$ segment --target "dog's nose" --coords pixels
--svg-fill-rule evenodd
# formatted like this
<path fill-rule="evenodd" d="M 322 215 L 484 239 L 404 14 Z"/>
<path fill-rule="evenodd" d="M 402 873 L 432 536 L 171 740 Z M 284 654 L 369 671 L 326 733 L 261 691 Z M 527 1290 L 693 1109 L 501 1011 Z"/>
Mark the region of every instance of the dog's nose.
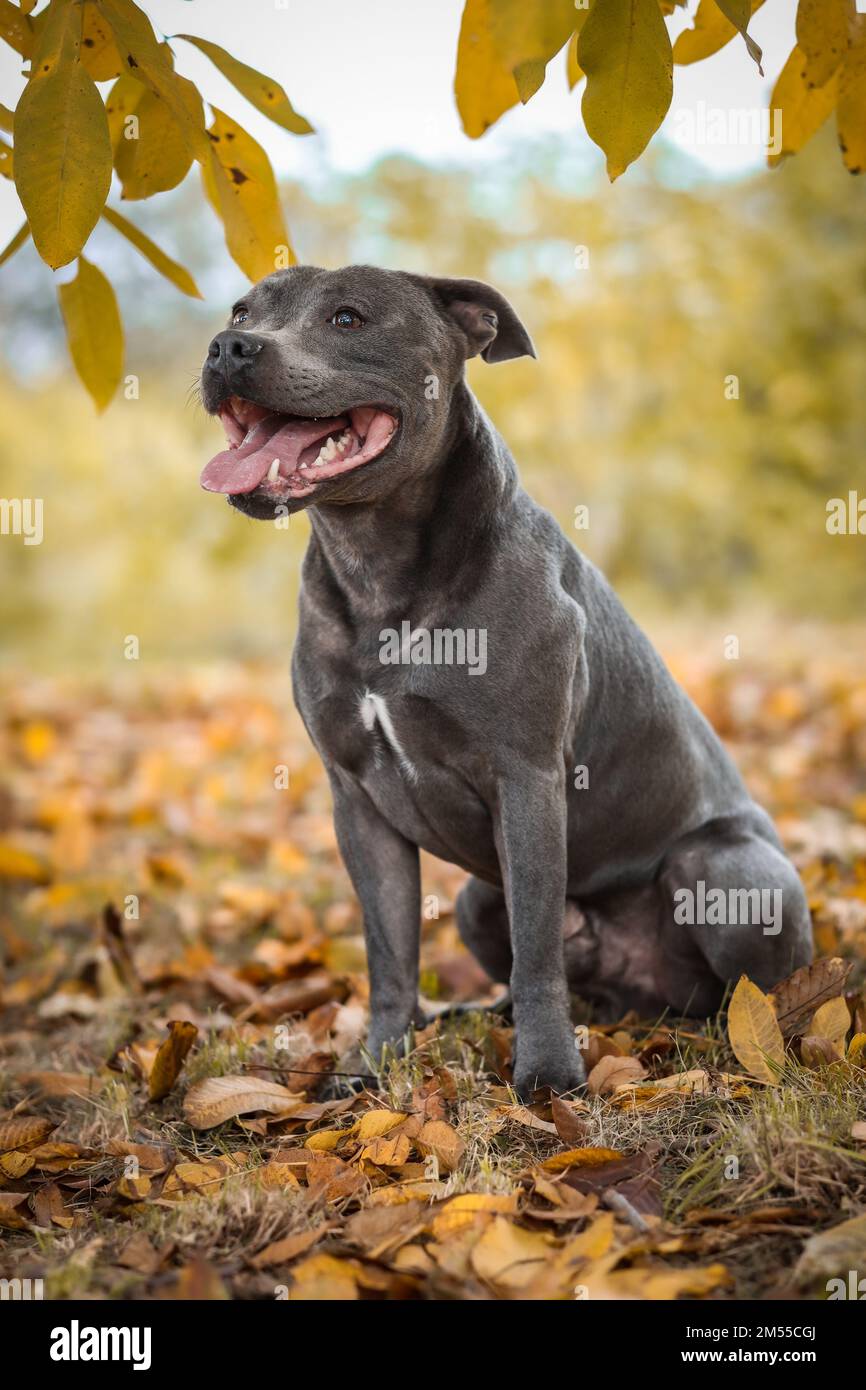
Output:
<path fill-rule="evenodd" d="M 210 344 L 207 357 L 215 364 L 220 363 L 227 366 L 238 366 L 261 351 L 264 346 L 264 340 L 256 335 L 248 332 L 239 332 L 232 330 L 225 330 L 216 335 Z"/>

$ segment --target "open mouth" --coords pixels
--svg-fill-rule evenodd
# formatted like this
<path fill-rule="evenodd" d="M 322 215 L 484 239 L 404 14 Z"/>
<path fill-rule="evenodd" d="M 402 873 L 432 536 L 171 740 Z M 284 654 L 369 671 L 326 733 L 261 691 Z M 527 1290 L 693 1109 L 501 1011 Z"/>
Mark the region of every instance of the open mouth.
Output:
<path fill-rule="evenodd" d="M 218 412 L 225 431 L 228 447 L 214 456 L 204 468 L 200 481 L 204 489 L 231 495 L 247 494 L 258 491 L 261 496 L 277 501 L 309 495 L 322 483 L 354 470 L 378 457 L 390 442 L 399 424 L 395 415 L 377 406 L 357 406 L 336 417 L 305 417 L 271 412 L 265 407 L 233 395 L 221 404 Z"/>

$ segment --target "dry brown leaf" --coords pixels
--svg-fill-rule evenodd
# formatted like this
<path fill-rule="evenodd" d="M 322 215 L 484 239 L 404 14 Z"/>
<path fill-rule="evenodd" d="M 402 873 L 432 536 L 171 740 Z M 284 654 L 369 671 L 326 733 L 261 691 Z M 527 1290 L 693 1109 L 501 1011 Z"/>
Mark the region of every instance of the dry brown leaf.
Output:
<path fill-rule="evenodd" d="M 825 1001 L 843 993 L 846 982 L 852 968 L 852 962 L 833 957 L 818 960 L 797 970 L 787 979 L 775 986 L 771 993 L 771 997 L 779 1026 L 784 1037 L 794 1036 L 804 1028 L 816 1009 Z"/>
<path fill-rule="evenodd" d="M 57 1127 L 55 1123 L 43 1117 L 22 1115 L 0 1122 L 0 1151 L 23 1149 L 35 1144 L 39 1144 Z"/>
<path fill-rule="evenodd" d="M 313 1246 L 331 1229 L 330 1225 L 324 1224 L 317 1227 L 289 1235 L 268 1245 L 252 1258 L 251 1263 L 254 1267 L 259 1269 L 288 1263 Z"/>
<path fill-rule="evenodd" d="M 589 1074 L 587 1081 L 587 1087 L 591 1094 L 602 1095 L 614 1091 L 618 1085 L 628 1084 L 641 1080 L 648 1074 L 637 1059 L 632 1057 L 607 1054 L 601 1058 Z"/>
<path fill-rule="evenodd" d="M 734 991 L 728 1007 L 728 1034 L 731 1047 L 740 1063 L 751 1075 L 772 1085 L 778 1085 L 784 1061 L 784 1042 L 773 1006 L 768 997 L 747 976 L 742 975 Z"/>
<path fill-rule="evenodd" d="M 452 1173 L 458 1166 L 465 1150 L 465 1145 L 460 1137 L 449 1123 L 439 1120 L 432 1120 L 424 1124 L 415 1141 L 416 1146 L 422 1153 L 435 1155 L 441 1167 Z"/>
<path fill-rule="evenodd" d="M 554 1095 L 552 1102 L 552 1117 L 557 1134 L 561 1141 L 567 1145 L 578 1145 L 587 1134 L 587 1125 L 575 1106 L 559 1097 Z"/>
<path fill-rule="evenodd" d="M 795 1277 L 801 1284 L 819 1277 L 846 1276 L 849 1269 L 860 1271 L 866 1269 L 866 1214 L 862 1214 L 810 1237 L 805 1243 L 795 1270 Z"/>
<path fill-rule="evenodd" d="M 294 1093 L 278 1083 L 244 1075 L 229 1075 L 208 1078 L 191 1086 L 184 1099 L 183 1108 L 186 1119 L 196 1130 L 207 1130 L 239 1115 L 263 1111 L 273 1115 L 286 1116 L 293 1114 L 303 1103 L 303 1094 Z"/>
<path fill-rule="evenodd" d="M 823 1067 L 834 1064 L 840 1060 L 838 1051 L 830 1039 L 823 1037 L 806 1035 L 800 1039 L 800 1054 L 803 1065 L 812 1070 L 817 1070 Z"/>
<path fill-rule="evenodd" d="M 160 1046 L 153 1061 L 148 1083 L 149 1098 L 153 1101 L 160 1101 L 171 1091 L 181 1071 L 187 1056 L 198 1034 L 198 1029 L 192 1023 L 174 1020 L 169 1025 L 169 1035 Z"/>

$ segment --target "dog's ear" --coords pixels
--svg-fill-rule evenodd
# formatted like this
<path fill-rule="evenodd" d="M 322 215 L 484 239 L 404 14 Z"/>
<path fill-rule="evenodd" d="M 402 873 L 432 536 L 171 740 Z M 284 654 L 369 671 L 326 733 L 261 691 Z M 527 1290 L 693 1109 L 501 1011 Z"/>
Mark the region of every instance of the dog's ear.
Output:
<path fill-rule="evenodd" d="M 486 283 L 471 279 L 455 279 L 418 276 L 418 280 L 428 289 L 445 313 L 462 331 L 467 343 L 466 356 L 472 357 L 480 353 L 487 363 L 497 363 L 524 355 L 537 356 L 529 334 L 505 297 Z"/>

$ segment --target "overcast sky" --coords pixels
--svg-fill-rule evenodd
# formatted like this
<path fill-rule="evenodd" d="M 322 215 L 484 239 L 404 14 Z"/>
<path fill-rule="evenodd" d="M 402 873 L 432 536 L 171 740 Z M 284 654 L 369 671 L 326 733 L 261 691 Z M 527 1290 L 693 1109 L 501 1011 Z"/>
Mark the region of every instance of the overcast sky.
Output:
<path fill-rule="evenodd" d="M 546 84 L 527 106 L 511 111 L 480 141 L 468 141 L 461 131 L 451 90 L 462 0 L 145 0 L 144 8 L 161 34 L 197 33 L 216 41 L 240 58 L 282 82 L 293 104 L 315 126 L 318 135 L 298 139 L 259 116 L 194 48 L 179 41 L 175 46 L 178 70 L 196 81 L 204 96 L 241 121 L 266 148 L 278 172 L 301 177 L 315 166 L 359 170 L 389 151 L 405 151 L 423 161 L 460 160 L 470 165 L 490 158 L 521 135 L 574 131 L 574 141 L 589 144 L 579 124 L 580 92 L 568 93 L 562 57 L 552 60 Z M 725 177 L 762 165 L 761 148 L 750 144 L 692 144 L 683 111 L 716 108 L 763 108 L 793 42 L 796 0 L 774 0 L 756 13 L 749 28 L 764 49 L 765 77 L 761 77 L 738 38 L 706 62 L 675 70 L 674 103 L 662 130 L 674 143 L 683 144 L 716 176 Z M 15 106 L 22 84 L 18 57 L 3 44 L 0 56 L 0 88 L 4 104 Z M 0 180 L 0 246 L 22 221 L 13 187 Z M 677 28 L 686 27 L 687 19 L 677 16 Z M 594 151 L 601 168 L 604 156 Z"/>

